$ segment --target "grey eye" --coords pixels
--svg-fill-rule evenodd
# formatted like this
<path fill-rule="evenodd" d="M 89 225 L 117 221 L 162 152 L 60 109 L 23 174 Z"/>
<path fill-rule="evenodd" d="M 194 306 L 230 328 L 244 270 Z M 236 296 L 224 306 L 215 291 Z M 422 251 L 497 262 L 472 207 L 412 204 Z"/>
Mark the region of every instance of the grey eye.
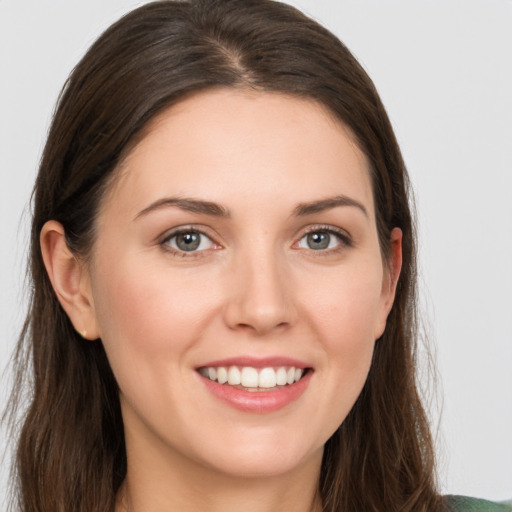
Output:
<path fill-rule="evenodd" d="M 307 241 L 308 247 L 314 250 L 319 250 L 328 248 L 331 236 L 327 233 L 318 232 L 316 233 L 311 233 L 307 235 Z"/>
<path fill-rule="evenodd" d="M 184 231 L 172 235 L 168 240 L 168 245 L 174 249 L 184 252 L 189 252 L 205 250 L 210 248 L 214 245 L 211 239 L 203 233 L 195 231 Z"/>
<path fill-rule="evenodd" d="M 341 243 L 340 237 L 336 234 L 328 231 L 320 231 L 320 230 L 305 234 L 300 240 L 298 244 L 300 248 L 309 249 L 316 251 L 319 251 L 333 248 L 337 246 Z"/>
<path fill-rule="evenodd" d="M 176 244 L 179 249 L 185 251 L 192 251 L 196 250 L 199 246 L 201 241 L 199 233 L 182 233 L 176 236 Z"/>

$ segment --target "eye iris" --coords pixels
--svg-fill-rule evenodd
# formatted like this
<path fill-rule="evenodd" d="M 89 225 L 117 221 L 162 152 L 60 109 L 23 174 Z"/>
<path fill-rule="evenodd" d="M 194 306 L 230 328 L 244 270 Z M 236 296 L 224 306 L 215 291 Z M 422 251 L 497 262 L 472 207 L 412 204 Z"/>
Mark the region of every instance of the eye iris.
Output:
<path fill-rule="evenodd" d="M 323 232 L 315 232 L 307 235 L 307 241 L 308 245 L 311 249 L 316 250 L 324 249 L 328 248 L 330 241 L 330 234 Z"/>
<path fill-rule="evenodd" d="M 188 232 L 186 233 L 181 233 L 176 236 L 176 244 L 179 249 L 185 251 L 191 251 L 195 250 L 199 247 L 200 243 L 200 233 Z"/>

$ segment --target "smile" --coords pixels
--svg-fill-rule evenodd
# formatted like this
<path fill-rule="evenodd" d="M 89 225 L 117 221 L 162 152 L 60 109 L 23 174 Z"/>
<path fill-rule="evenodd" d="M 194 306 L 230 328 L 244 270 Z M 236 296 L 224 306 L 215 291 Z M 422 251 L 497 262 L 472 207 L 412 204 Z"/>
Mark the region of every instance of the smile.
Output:
<path fill-rule="evenodd" d="M 296 401 L 305 393 L 314 373 L 314 368 L 301 361 L 285 357 L 278 356 L 261 359 L 250 357 L 238 357 L 208 362 L 196 368 L 197 373 L 208 391 L 217 399 L 233 408 L 246 413 L 254 413 L 258 414 L 271 413 L 292 405 Z"/>
<path fill-rule="evenodd" d="M 248 391 L 266 391 L 291 385 L 301 380 L 305 372 L 304 368 L 297 368 L 293 366 L 286 366 L 257 368 L 249 366 L 238 367 L 238 366 L 199 367 L 199 372 L 202 376 L 220 384 L 226 384 L 232 386 L 237 386 Z"/>

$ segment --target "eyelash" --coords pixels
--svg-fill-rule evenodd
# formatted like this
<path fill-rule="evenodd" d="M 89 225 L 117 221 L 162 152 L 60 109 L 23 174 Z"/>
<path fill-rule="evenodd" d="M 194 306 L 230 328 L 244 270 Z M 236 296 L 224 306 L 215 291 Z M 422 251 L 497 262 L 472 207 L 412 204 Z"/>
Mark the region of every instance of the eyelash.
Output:
<path fill-rule="evenodd" d="M 324 233 L 335 236 L 340 244 L 333 248 L 324 250 L 319 250 L 309 249 L 316 256 L 325 256 L 337 253 L 353 246 L 353 241 L 350 235 L 345 231 L 341 229 L 326 225 L 316 225 L 308 228 L 305 231 L 296 243 L 298 243 L 306 236 L 313 233 Z"/>
<path fill-rule="evenodd" d="M 333 248 L 322 250 L 309 249 L 316 256 L 325 256 L 336 253 L 353 246 L 353 241 L 349 234 L 343 230 L 331 226 L 321 225 L 316 225 L 308 228 L 304 231 L 300 237 L 294 244 L 294 246 L 310 234 L 315 233 L 325 233 L 334 236 L 339 242 L 337 246 Z M 176 256 L 187 258 L 203 257 L 205 252 L 210 249 L 205 249 L 198 251 L 185 251 L 174 248 L 170 246 L 170 241 L 181 234 L 193 233 L 207 238 L 214 245 L 220 248 L 221 246 L 210 236 L 201 229 L 193 226 L 186 226 L 172 231 L 162 238 L 159 244 L 163 249 Z"/>
<path fill-rule="evenodd" d="M 174 248 L 170 246 L 170 241 L 181 234 L 197 234 L 210 240 L 213 245 L 220 247 L 220 245 L 215 242 L 212 237 L 207 234 L 203 230 L 193 226 L 184 226 L 186 227 L 179 228 L 167 234 L 158 244 L 165 250 L 178 257 L 188 258 L 201 257 L 206 250 L 196 251 L 185 251 Z"/>

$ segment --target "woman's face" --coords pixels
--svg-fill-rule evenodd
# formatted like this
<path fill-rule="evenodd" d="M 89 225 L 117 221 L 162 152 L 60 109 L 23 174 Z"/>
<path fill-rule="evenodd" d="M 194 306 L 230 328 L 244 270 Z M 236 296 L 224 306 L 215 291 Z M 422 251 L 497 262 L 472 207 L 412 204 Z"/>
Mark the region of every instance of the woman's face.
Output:
<path fill-rule="evenodd" d="M 96 332 L 103 342 L 119 387 L 129 458 L 150 458 L 158 464 L 191 464 L 238 476 L 283 474 L 303 464 L 320 464 L 323 446 L 349 413 L 367 378 L 375 341 L 382 334 L 393 297 L 394 282 L 385 271 L 378 242 L 368 162 L 346 129 L 316 103 L 279 94 L 218 90 L 193 96 L 161 114 L 119 168 L 117 178 L 101 207 L 88 279 Z M 399 259 L 399 233 L 394 235 L 395 259 Z"/>

